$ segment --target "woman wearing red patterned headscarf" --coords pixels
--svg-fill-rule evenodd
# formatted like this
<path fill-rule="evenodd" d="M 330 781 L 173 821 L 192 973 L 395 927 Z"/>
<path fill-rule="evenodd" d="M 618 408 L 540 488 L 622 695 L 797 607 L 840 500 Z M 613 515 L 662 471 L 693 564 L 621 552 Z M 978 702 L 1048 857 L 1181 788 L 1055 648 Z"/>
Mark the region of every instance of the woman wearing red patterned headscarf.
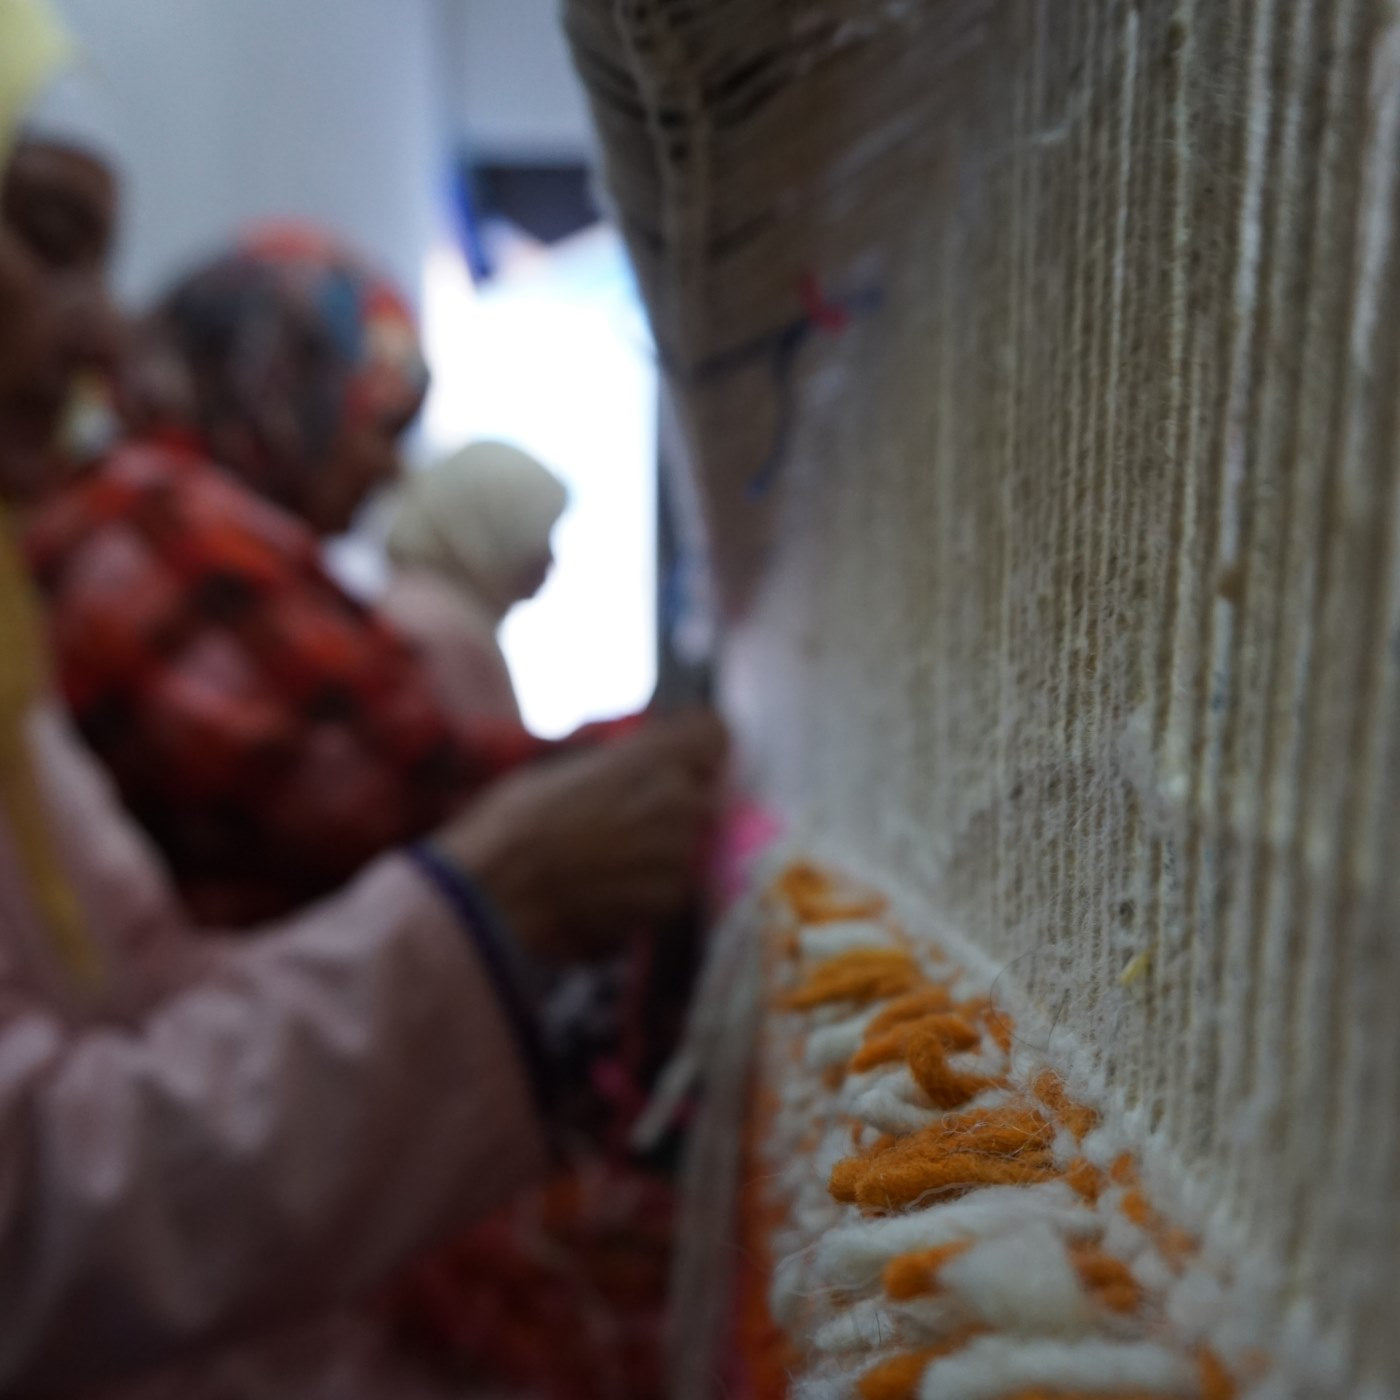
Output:
<path fill-rule="evenodd" d="M 428 378 L 409 309 L 393 287 L 321 235 L 280 229 L 259 236 L 185 280 L 167 299 L 134 358 L 138 432 L 48 503 L 28 530 L 29 557 L 46 595 L 63 688 L 85 737 L 112 770 L 125 801 L 163 848 L 192 907 L 209 922 L 238 925 L 281 914 L 332 891 L 379 852 L 422 835 L 491 780 L 552 748 L 513 724 L 453 717 L 439 702 L 420 658 L 386 621 L 346 593 L 324 570 L 317 533 L 344 529 L 365 496 L 397 472 L 399 440 L 419 411 Z"/>
<path fill-rule="evenodd" d="M 263 228 L 233 250 L 188 275 L 163 299 L 150 328 L 192 376 L 194 425 L 214 459 L 258 494 L 302 519 L 319 536 L 346 531 L 364 500 L 399 474 L 399 442 L 418 415 L 430 379 L 410 306 L 395 285 L 319 229 L 290 225 Z"/>

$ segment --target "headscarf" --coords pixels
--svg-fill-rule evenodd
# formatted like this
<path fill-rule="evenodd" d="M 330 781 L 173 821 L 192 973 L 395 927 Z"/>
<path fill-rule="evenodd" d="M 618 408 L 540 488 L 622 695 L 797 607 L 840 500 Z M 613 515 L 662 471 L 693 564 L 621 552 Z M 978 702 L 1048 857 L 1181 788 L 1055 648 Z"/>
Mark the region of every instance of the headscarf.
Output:
<path fill-rule="evenodd" d="M 320 230 L 292 225 L 266 227 L 180 282 L 163 301 L 152 324 L 191 369 L 197 399 L 198 429 L 215 448 L 234 440 L 240 449 L 225 461 L 254 491 L 293 509 L 345 425 L 412 417 L 426 392 L 428 373 L 411 308 L 397 288 Z"/>
<path fill-rule="evenodd" d="M 471 444 L 431 469 L 413 473 L 400 489 L 388 538 L 389 557 L 398 565 L 428 570 L 472 595 L 499 621 L 520 598 L 519 581 L 530 566 L 548 552 L 551 533 L 568 504 L 568 490 L 554 474 L 527 453 L 503 443 L 486 441 Z"/>
<path fill-rule="evenodd" d="M 0 664 L 0 793 L 33 896 L 58 954 L 72 976 L 92 986 L 101 976 L 101 963 L 76 896 L 58 860 L 27 740 L 27 720 L 47 687 L 47 656 L 33 587 L 21 557 L 8 507 L 0 500 Z M 0 177 L 9 162 L 22 117 L 40 89 L 68 57 L 68 39 L 42 0 L 0 0 Z"/>

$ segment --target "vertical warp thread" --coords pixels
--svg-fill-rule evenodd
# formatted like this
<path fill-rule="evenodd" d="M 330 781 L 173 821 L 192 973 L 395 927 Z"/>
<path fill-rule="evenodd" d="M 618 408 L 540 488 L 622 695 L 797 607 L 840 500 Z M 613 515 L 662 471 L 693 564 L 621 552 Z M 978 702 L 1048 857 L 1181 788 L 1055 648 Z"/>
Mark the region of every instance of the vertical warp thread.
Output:
<path fill-rule="evenodd" d="M 644 102 L 697 112 L 711 139 L 702 190 L 682 163 L 653 170 L 617 108 L 610 111 L 610 171 L 656 313 L 696 360 L 772 323 L 797 265 L 860 283 L 876 268 L 885 302 L 844 359 L 816 349 L 797 370 L 790 469 L 773 495 L 770 538 L 725 641 L 725 660 L 747 676 L 743 747 L 764 792 L 849 848 L 905 873 L 941 916 L 1005 965 L 1006 983 L 1071 1032 L 1128 1105 L 1328 1320 L 1355 1318 L 1349 1386 L 1400 1372 L 1400 1339 L 1381 1320 L 1400 1286 L 1389 1227 L 1398 1209 L 1396 1125 L 1367 1109 L 1396 1099 L 1396 925 L 1400 884 L 1385 853 L 1397 806 L 1396 323 L 1395 12 L 1388 0 L 1183 0 L 1168 6 L 1117 0 L 805 0 L 705 7 L 567 0 L 572 32 L 602 47 L 622 7 L 671 35 L 630 54 Z M 754 406 L 738 389 L 701 396 L 690 416 L 699 471 L 721 503 Z M 748 66 L 773 77 L 744 122 L 722 78 Z M 705 233 L 678 251 L 652 241 L 685 207 Z M 670 128 L 650 112 L 652 156 Z M 729 498 L 735 537 L 751 529 Z"/>

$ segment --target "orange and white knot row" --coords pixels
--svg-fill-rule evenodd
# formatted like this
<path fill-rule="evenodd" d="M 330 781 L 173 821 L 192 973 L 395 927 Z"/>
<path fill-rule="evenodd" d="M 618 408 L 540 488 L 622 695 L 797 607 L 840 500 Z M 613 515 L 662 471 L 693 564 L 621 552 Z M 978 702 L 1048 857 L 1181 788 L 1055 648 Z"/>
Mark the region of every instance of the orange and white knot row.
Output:
<path fill-rule="evenodd" d="M 1070 1097 L 1059 1074 L 1019 1040 L 1013 1019 L 937 950 L 904 934 L 882 896 L 803 863 L 789 867 L 773 887 L 766 922 L 766 993 L 771 1003 L 762 1038 L 743 1211 L 752 1252 L 771 1261 L 765 1296 L 747 1306 L 767 1309 L 766 1325 L 743 1326 L 752 1369 L 807 1400 L 1141 1400 L 1234 1400 L 1263 1366 L 1258 1357 L 1224 1359 L 1205 1334 L 1219 1288 L 1202 1269 L 1194 1241 L 1160 1214 L 1144 1190 L 1135 1158 L 1092 1109 Z"/>

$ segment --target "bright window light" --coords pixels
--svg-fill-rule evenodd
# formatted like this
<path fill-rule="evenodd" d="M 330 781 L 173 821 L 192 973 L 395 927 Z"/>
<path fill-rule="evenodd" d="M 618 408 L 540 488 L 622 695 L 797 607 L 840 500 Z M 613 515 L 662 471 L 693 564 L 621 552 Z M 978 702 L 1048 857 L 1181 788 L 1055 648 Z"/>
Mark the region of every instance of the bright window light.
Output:
<path fill-rule="evenodd" d="M 430 459 L 483 436 L 509 441 L 539 457 L 569 485 L 572 505 L 555 533 L 556 570 L 541 595 L 510 614 L 502 638 L 528 726 L 543 735 L 560 736 L 585 722 L 645 706 L 655 685 L 655 368 L 651 345 L 619 238 L 602 225 L 550 250 L 534 253 L 480 291 L 473 286 L 457 248 L 446 242 L 430 256 L 425 275 L 424 334 L 435 377 L 421 433 Z"/>

